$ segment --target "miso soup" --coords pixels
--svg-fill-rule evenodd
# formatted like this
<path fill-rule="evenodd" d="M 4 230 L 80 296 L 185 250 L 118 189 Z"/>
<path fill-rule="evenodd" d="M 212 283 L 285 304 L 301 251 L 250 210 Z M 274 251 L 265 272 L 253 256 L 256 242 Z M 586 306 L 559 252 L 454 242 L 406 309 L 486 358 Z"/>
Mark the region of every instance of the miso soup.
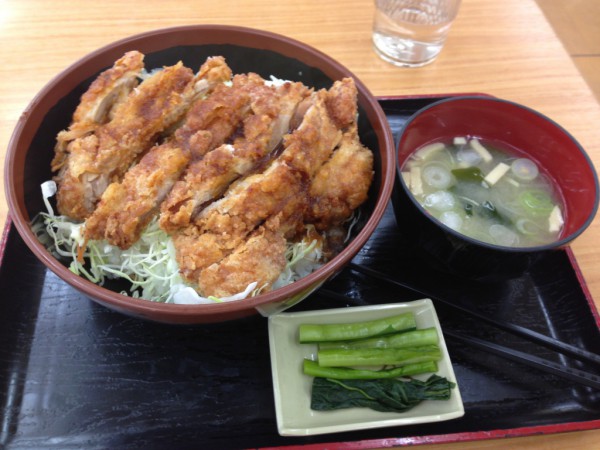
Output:
<path fill-rule="evenodd" d="M 560 197 L 551 180 L 534 161 L 518 156 L 514 153 L 474 138 L 458 137 L 451 142 L 441 142 L 425 145 L 412 154 L 403 167 L 402 175 L 413 196 L 428 212 L 445 225 L 469 237 L 492 244 L 513 247 L 530 247 L 548 244 L 558 240 L 564 223 L 563 206 Z"/>

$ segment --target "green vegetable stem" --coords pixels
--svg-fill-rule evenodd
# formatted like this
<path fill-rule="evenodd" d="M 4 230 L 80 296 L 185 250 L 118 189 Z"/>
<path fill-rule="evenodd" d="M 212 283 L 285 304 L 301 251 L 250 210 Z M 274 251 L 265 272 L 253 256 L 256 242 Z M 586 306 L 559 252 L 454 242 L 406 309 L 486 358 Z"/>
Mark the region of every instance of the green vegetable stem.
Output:
<path fill-rule="evenodd" d="M 360 369 L 356 369 L 344 367 L 325 367 L 321 366 L 315 361 L 305 359 L 303 365 L 303 370 L 304 374 L 315 377 L 330 378 L 341 380 L 358 379 L 379 379 L 404 377 L 426 373 L 435 373 L 438 369 L 438 364 L 434 361 L 430 361 L 405 365 L 388 369 L 374 370 Z"/>
<path fill-rule="evenodd" d="M 361 366 L 402 365 L 431 361 L 438 361 L 443 357 L 440 348 L 436 345 L 425 346 L 406 348 L 378 348 L 356 349 L 329 349 L 319 350 L 317 354 L 318 364 L 324 367 Z"/>
<path fill-rule="evenodd" d="M 336 348 L 343 349 L 372 348 L 398 348 L 415 347 L 431 345 L 437 345 L 439 341 L 439 337 L 435 326 L 429 328 L 421 329 L 397 333 L 383 336 L 363 339 L 344 341 L 325 342 L 319 343 L 319 350 Z"/>
<path fill-rule="evenodd" d="M 299 337 L 300 343 L 351 340 L 378 336 L 416 329 L 416 321 L 412 312 L 402 314 L 377 320 L 355 323 L 337 324 L 301 324 L 299 328 Z"/>

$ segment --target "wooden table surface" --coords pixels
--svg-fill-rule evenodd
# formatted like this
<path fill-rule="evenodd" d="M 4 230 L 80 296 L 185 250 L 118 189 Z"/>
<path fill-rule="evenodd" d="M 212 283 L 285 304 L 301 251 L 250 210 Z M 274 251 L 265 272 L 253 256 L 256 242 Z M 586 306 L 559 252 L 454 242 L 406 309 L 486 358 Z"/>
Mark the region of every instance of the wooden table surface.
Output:
<path fill-rule="evenodd" d="M 543 15 L 533 0 L 464 0 L 445 47 L 438 59 L 431 65 L 416 69 L 397 68 L 382 61 L 372 51 L 370 38 L 373 2 L 365 0 L 280 0 L 276 1 L 256 0 L 180 0 L 173 2 L 159 0 L 86 2 L 71 0 L 0 0 L 0 149 L 2 162 L 13 129 L 21 113 L 37 92 L 58 73 L 84 55 L 115 40 L 134 34 L 163 27 L 204 23 L 248 26 L 287 35 L 320 49 L 346 66 L 378 96 L 448 93 L 487 93 L 524 104 L 547 115 L 571 132 L 587 151 L 596 166 L 600 168 L 600 107 Z M 425 449 L 513 448 L 590 449 L 599 447 L 600 429 L 562 434 L 418 447 Z M 571 245 L 596 304 L 600 308 L 600 217 Z M 0 198 L 0 230 L 4 226 L 9 211 L 3 194 Z"/>

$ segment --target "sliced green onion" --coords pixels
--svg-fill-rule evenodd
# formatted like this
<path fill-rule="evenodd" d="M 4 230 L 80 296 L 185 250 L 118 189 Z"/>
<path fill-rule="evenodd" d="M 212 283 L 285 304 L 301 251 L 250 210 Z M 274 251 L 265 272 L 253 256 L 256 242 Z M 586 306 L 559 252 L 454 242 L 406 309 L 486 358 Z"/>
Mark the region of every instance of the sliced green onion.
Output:
<path fill-rule="evenodd" d="M 499 245 L 513 247 L 518 245 L 519 241 L 518 235 L 516 233 L 505 226 L 500 224 L 492 224 L 489 229 L 489 233 L 495 243 Z"/>
<path fill-rule="evenodd" d="M 478 152 L 473 149 L 469 147 L 464 147 L 457 151 L 457 160 L 463 165 L 474 166 L 478 164 L 482 161 L 482 156 Z"/>
<path fill-rule="evenodd" d="M 454 179 L 451 172 L 444 165 L 437 163 L 432 163 L 425 166 L 422 170 L 422 177 L 426 184 L 440 190 L 444 190 L 447 189 L 454 184 Z"/>
<path fill-rule="evenodd" d="M 534 189 L 532 190 L 528 190 L 522 193 L 519 197 L 519 201 L 525 208 L 528 213 L 534 216 L 548 216 L 552 211 L 555 205 L 549 194 L 539 189 Z"/>
<path fill-rule="evenodd" d="M 512 162 L 511 166 L 511 170 L 515 177 L 521 180 L 526 181 L 530 181 L 536 178 L 539 174 L 539 170 L 536 164 L 532 160 L 525 158 L 519 158 Z"/>
<path fill-rule="evenodd" d="M 527 218 L 520 218 L 515 222 L 515 226 L 519 232 L 525 235 L 534 235 L 540 232 L 541 228 L 533 221 Z"/>
<path fill-rule="evenodd" d="M 456 200 L 453 194 L 447 191 L 440 190 L 432 193 L 426 196 L 424 202 L 424 206 L 440 211 L 447 211 L 452 210 L 455 206 Z"/>
<path fill-rule="evenodd" d="M 463 218 L 457 212 L 453 211 L 445 211 L 440 215 L 439 219 L 443 224 L 452 229 L 456 231 L 460 231 L 463 225 Z"/>

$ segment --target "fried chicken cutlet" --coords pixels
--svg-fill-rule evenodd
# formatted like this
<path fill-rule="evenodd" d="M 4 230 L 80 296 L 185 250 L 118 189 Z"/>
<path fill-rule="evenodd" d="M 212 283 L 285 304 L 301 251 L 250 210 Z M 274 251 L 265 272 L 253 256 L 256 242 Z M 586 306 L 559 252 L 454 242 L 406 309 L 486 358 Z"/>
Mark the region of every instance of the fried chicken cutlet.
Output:
<path fill-rule="evenodd" d="M 263 86 L 263 79 L 253 74 L 240 74 L 233 77 L 230 85 L 218 83 L 211 95 L 195 103 L 187 115 L 185 124 L 175 132 L 175 139 L 190 151 L 193 160 L 202 159 L 206 153 L 223 144 L 237 131 L 241 123 L 251 112 L 251 92 L 255 89 Z"/>
<path fill-rule="evenodd" d="M 137 241 L 149 222 L 161 211 L 160 226 L 171 235 L 181 275 L 203 296 L 227 297 L 242 292 L 255 282 L 262 293 L 282 283 L 282 271 L 287 270 L 286 252 L 297 251 L 294 241 L 307 244 L 315 238 L 325 246 L 326 233 L 343 230 L 343 223 L 365 199 L 372 177 L 373 154 L 359 143 L 357 131 L 357 92 L 352 79 L 344 79 L 316 92 L 300 83 L 269 83 L 254 73 L 233 76 L 222 57 L 209 58 L 195 75 L 180 63 L 145 76 L 143 72 L 143 54 L 130 51 L 96 79 L 82 98 L 68 129 L 58 134 L 52 170 L 58 170 L 58 211 L 77 220 L 85 220 L 84 239 L 104 240 L 125 250 Z M 305 273 L 314 267 L 311 261 L 301 271 Z"/>
<path fill-rule="evenodd" d="M 339 226 L 351 216 L 353 211 L 365 201 L 373 178 L 373 153 L 361 144 L 357 132 L 356 126 L 352 126 L 343 136 L 340 144 L 331 157 L 318 171 L 310 187 L 311 204 L 305 222 L 314 224 L 317 230 L 324 231 L 335 226 Z"/>
<path fill-rule="evenodd" d="M 158 211 L 160 203 L 188 164 L 190 159 L 188 152 L 170 142 L 159 146 L 155 146 L 133 167 L 126 173 L 122 182 L 111 183 L 102 195 L 97 207 L 85 223 L 84 234 L 85 239 L 104 239 L 109 243 L 124 249 L 131 247 L 139 238 L 142 232 Z"/>
<path fill-rule="evenodd" d="M 55 149 L 55 156 L 51 164 L 51 170 L 56 173 L 63 165 L 68 155 L 67 146 L 72 141 L 90 134 L 95 131 L 98 127 L 111 119 L 115 109 L 126 99 L 128 95 L 138 84 L 138 77 L 144 67 L 143 63 L 144 55 L 136 51 L 131 51 L 115 62 L 113 66 L 100 74 L 92 83 L 88 89 L 82 96 L 73 116 L 69 128 L 58 133 Z"/>
<path fill-rule="evenodd" d="M 158 210 L 161 204 L 190 161 L 217 145 L 234 133 L 243 118 L 247 113 L 251 99 L 248 93 L 258 86 L 263 86 L 262 78 L 243 76 L 237 76 L 232 86 L 223 85 L 224 78 L 210 96 L 195 103 L 186 116 L 185 121 L 176 131 L 173 137 L 163 144 L 152 149 L 125 176 L 122 182 L 111 184 L 104 194 L 96 209 L 86 222 L 85 235 L 87 239 L 105 239 L 110 243 L 124 249 L 130 247 L 139 237 L 144 228 Z"/>
<path fill-rule="evenodd" d="M 92 134 L 73 140 L 67 147 L 68 156 L 56 179 L 58 183 L 57 202 L 60 213 L 77 220 L 84 220 L 92 213 L 99 198 L 111 182 L 119 181 L 134 162 L 155 143 L 161 133 L 179 120 L 199 93 L 196 89 L 206 89 L 206 83 L 200 83 L 190 70 L 179 63 L 173 66 L 165 68 L 145 80 L 126 97 L 114 111 L 112 119 L 99 127 Z"/>
<path fill-rule="evenodd" d="M 300 192 L 307 189 L 306 182 L 302 175 L 291 169 L 287 165 L 275 163 L 263 173 L 250 176 L 229 189 L 226 196 L 209 207 L 211 211 L 204 214 L 205 210 L 187 227 L 172 235 L 180 270 L 185 279 L 196 284 L 200 272 L 210 265 L 223 259 L 241 245 L 250 233 L 270 216 L 277 213 Z"/>
<path fill-rule="evenodd" d="M 293 238 L 303 231 L 303 217 L 308 207 L 308 195 L 304 189 L 289 199 L 279 213 L 270 217 L 229 254 L 217 262 L 212 264 L 201 271 L 197 281 L 199 291 L 206 295 L 221 297 L 244 291 L 250 283 L 257 282 L 257 288 L 262 292 L 268 292 L 278 279 L 287 264 L 286 254 L 288 249 L 287 241 Z"/>
<path fill-rule="evenodd" d="M 259 289 L 268 290 L 279 276 L 285 267 L 287 262 L 285 257 L 286 247 L 286 241 L 281 233 L 260 227 L 247 238 L 236 250 L 221 261 L 208 267 L 201 272 L 197 281 L 199 290 L 204 296 L 226 297 L 236 293 L 244 291 L 249 284 L 256 282 Z"/>
<path fill-rule="evenodd" d="M 279 213 L 270 217 L 244 241 L 225 257 L 200 271 L 197 283 L 199 289 L 204 295 L 225 296 L 244 291 L 250 283 L 256 282 L 261 292 L 269 291 L 286 266 L 287 241 L 304 232 L 305 217 L 320 218 L 323 225 L 326 221 L 339 225 L 362 202 L 363 180 L 369 185 L 371 180 L 372 153 L 361 146 L 358 140 L 356 121 L 356 90 L 352 79 L 345 79 L 334 84 L 318 105 L 327 108 L 327 115 L 319 108 L 311 109 L 309 119 L 303 125 L 304 131 L 290 140 L 280 159 L 296 165 L 297 170 L 306 175 L 307 179 L 313 179 L 308 193 L 301 187 L 294 197 L 289 199 Z M 307 151 L 306 138 L 313 135 L 312 127 L 317 117 L 338 128 L 347 129 L 332 156 L 327 146 L 336 145 L 337 138 L 325 142 L 324 147 Z M 355 196 L 352 187 L 353 178 L 349 178 L 346 169 L 352 169 L 351 176 L 358 176 L 360 170 L 370 173 L 360 179 Z M 314 211 L 316 200 L 321 207 L 336 206 L 335 211 L 317 216 Z M 345 200 L 344 195 L 354 196 L 351 200 Z M 328 175 L 337 180 L 327 180 Z"/>
<path fill-rule="evenodd" d="M 284 138 L 284 151 L 263 173 L 252 175 L 233 184 L 222 199 L 214 202 L 201 211 L 192 224 L 173 237 L 179 265 L 183 276 L 192 283 L 200 283 L 210 292 L 221 276 L 209 277 L 208 273 L 227 273 L 229 264 L 250 251 L 243 244 L 257 227 L 283 211 L 288 211 L 282 221 L 292 230 L 302 221 L 307 203 L 309 184 L 318 170 L 328 159 L 341 138 L 342 132 L 331 118 L 327 108 L 328 102 L 334 94 L 325 90 L 320 90 L 312 95 L 310 104 L 299 127 Z M 273 273 L 259 262 L 260 252 L 250 252 L 256 260 L 254 266 L 263 268 L 262 273 Z M 283 226 L 282 231 L 273 230 L 280 240 L 286 233 Z M 298 210 L 297 219 L 288 221 L 286 217 L 292 217 L 294 209 Z M 268 259 L 281 261 L 271 255 Z M 206 275 L 202 276 L 203 270 L 210 270 Z M 268 285 L 274 281 L 269 279 Z"/>
<path fill-rule="evenodd" d="M 276 149 L 287 131 L 299 104 L 311 92 L 302 83 L 287 83 L 277 88 L 265 85 L 264 80 L 261 86 L 254 86 L 250 91 L 251 103 L 251 113 L 243 122 L 243 135 L 237 138 L 231 143 L 225 144 L 207 153 L 204 158 L 192 163 L 187 170 L 182 180 L 177 183 L 162 206 L 160 222 L 161 228 L 171 233 L 188 225 L 193 217 L 202 207 L 222 194 L 233 181 L 253 170 Z"/>

